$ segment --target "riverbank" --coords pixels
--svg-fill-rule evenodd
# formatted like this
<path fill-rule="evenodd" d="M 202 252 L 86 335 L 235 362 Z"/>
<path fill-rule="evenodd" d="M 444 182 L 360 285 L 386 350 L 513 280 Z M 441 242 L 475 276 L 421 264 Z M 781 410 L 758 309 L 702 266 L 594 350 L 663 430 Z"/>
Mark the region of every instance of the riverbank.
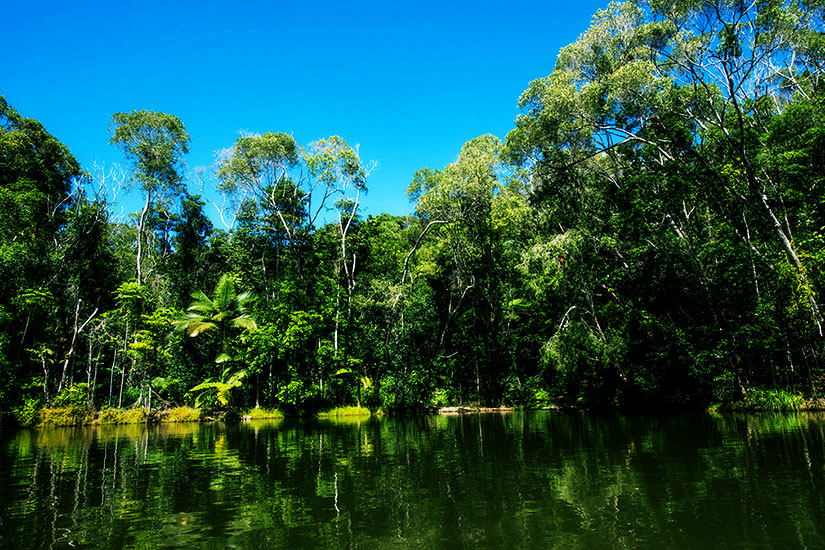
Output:
<path fill-rule="evenodd" d="M 38 410 L 24 422 L 20 422 L 21 427 L 74 426 L 171 423 L 184 422 L 247 421 L 262 419 L 280 419 L 289 416 L 275 408 L 255 408 L 244 410 L 212 411 L 184 406 L 161 410 L 150 410 L 139 408 L 119 409 L 110 407 L 97 411 L 89 411 L 84 408 L 50 408 Z M 775 412 L 820 411 L 825 410 L 825 398 L 806 398 L 784 392 L 759 390 L 750 392 L 746 399 L 733 402 L 713 405 L 705 409 L 711 412 Z M 550 406 L 525 408 L 504 406 L 494 407 L 462 406 L 424 408 L 420 412 L 424 414 L 451 416 L 482 414 L 506 414 L 523 410 L 562 410 L 566 407 Z M 366 418 L 385 415 L 385 410 L 372 411 L 364 407 L 346 406 L 318 412 L 310 416 L 318 418 Z"/>
<path fill-rule="evenodd" d="M 261 419 L 279 419 L 288 416 L 274 408 L 255 408 L 244 411 L 231 410 L 217 412 L 183 406 L 170 409 L 149 411 L 141 408 L 120 409 L 114 408 L 106 408 L 99 411 L 88 411 L 84 409 L 62 408 L 40 409 L 23 427 L 137 424 L 146 423 L 205 422 L 229 420 L 249 421 Z M 513 407 L 494 407 L 454 406 L 424 409 L 425 414 L 446 415 L 490 414 L 495 413 L 503 414 L 525 409 Z M 319 418 L 331 418 L 384 416 L 384 411 L 380 409 L 372 411 L 364 407 L 346 406 L 319 412 L 311 416 Z M 529 410 L 558 410 L 560 407 L 551 406 Z"/>
<path fill-rule="evenodd" d="M 189 422 L 209 422 L 230 420 L 247 421 L 262 419 L 280 419 L 288 416 L 275 408 L 254 408 L 242 411 L 232 409 L 225 411 L 212 411 L 184 406 L 161 410 L 148 410 L 144 408 L 131 408 L 127 409 L 105 408 L 99 411 L 89 411 L 84 408 L 73 408 L 69 407 L 40 409 L 30 416 L 21 426 L 30 428 L 43 427 L 142 424 Z M 380 416 L 384 414 L 382 410 L 372 411 L 364 407 L 346 406 L 319 412 L 312 416 L 319 418 L 368 417 L 375 415 Z"/>

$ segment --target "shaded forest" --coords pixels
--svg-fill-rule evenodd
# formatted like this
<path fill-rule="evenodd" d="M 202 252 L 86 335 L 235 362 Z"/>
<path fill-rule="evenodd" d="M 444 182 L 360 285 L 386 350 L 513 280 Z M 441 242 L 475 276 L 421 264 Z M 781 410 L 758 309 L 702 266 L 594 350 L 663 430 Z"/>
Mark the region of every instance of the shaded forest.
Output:
<path fill-rule="evenodd" d="M 370 167 L 343 138 L 334 136 L 304 145 L 278 131 L 239 137 L 206 174 L 186 173 L 184 161 L 191 139 L 175 115 L 148 111 L 116 113 L 111 118 L 111 145 L 123 152 L 125 180 L 79 164 L 59 139 L 0 100 L 0 411 L 25 423 L 40 408 L 79 401 L 90 409 L 192 405 L 211 408 L 275 407 L 288 414 L 306 414 L 341 404 L 400 411 L 455 404 L 616 407 L 697 407 L 763 396 L 793 399 L 822 397 L 825 239 L 825 3 L 814 1 L 646 1 L 613 4 L 596 14 L 589 29 L 561 51 L 551 75 L 532 81 L 519 100 L 520 115 L 504 141 L 488 134 L 465 143 L 452 165 L 419 170 L 406 191 L 416 210 L 411 216 L 367 215 L 359 201 L 368 192 Z M 106 189 L 122 182 L 142 197 L 142 208 L 124 221 L 114 220 Z M 208 215 L 207 197 L 190 192 L 197 177 L 214 186 L 223 227 L 216 227 Z"/>

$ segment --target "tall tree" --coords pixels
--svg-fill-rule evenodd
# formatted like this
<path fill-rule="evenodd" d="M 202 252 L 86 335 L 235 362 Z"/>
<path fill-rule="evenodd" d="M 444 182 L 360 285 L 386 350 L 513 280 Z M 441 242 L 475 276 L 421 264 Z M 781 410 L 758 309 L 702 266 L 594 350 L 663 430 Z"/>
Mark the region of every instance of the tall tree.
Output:
<path fill-rule="evenodd" d="M 136 266 L 136 274 L 138 282 L 144 282 L 143 257 L 146 217 L 154 200 L 158 197 L 171 197 L 180 195 L 184 189 L 182 181 L 183 154 L 188 153 L 190 138 L 182 123 L 177 117 L 164 113 L 142 110 L 129 113 L 117 112 L 112 117 L 110 143 L 119 147 L 133 164 L 133 178 L 145 196 L 145 201 L 138 223 Z"/>
<path fill-rule="evenodd" d="M 822 319 L 810 256 L 793 237 L 801 226 L 790 201 L 793 191 L 770 167 L 762 145 L 771 121 L 801 101 L 812 101 L 823 88 L 822 4 L 817 2 L 740 2 L 728 0 L 668 2 L 642 0 L 611 4 L 597 13 L 590 28 L 575 42 L 561 51 L 552 75 L 533 82 L 520 98 L 521 114 L 506 141 L 510 158 L 528 171 L 525 180 L 537 204 L 557 203 L 551 219 L 559 229 L 558 242 L 578 243 L 577 250 L 592 250 L 621 269 L 590 287 L 611 312 L 624 309 L 628 315 L 616 327 L 631 335 L 630 343 L 655 340 L 655 346 L 640 346 L 631 355 L 636 362 L 643 355 L 689 366 L 688 371 L 703 372 L 703 362 L 718 364 L 702 374 L 712 380 L 733 371 L 742 386 L 750 370 L 740 354 L 755 330 L 769 335 L 766 310 L 781 319 L 783 306 L 765 291 L 781 284 L 807 306 L 807 326 L 787 323 L 786 340 L 806 341 L 810 335 L 820 339 L 816 353 L 821 353 Z M 598 334 L 596 301 L 573 311 L 589 311 L 591 334 Z M 701 350 L 714 350 L 712 356 L 676 350 L 679 341 L 690 341 Z M 673 367 L 641 385 L 654 389 L 677 368 Z M 794 371 L 791 345 L 784 363 Z M 695 318 L 707 319 L 698 331 Z M 677 394 L 679 383 L 667 389 Z M 574 326 L 561 319 L 558 326 Z M 770 366 L 777 357 L 769 353 Z"/>
<path fill-rule="evenodd" d="M 446 375 L 463 388 L 463 396 L 473 395 L 479 401 L 493 401 L 501 396 L 501 378 L 496 370 L 502 365 L 503 303 L 506 290 L 503 284 L 507 267 L 503 263 L 510 223 L 523 218 L 524 198 L 508 182 L 500 159 L 501 143 L 495 136 L 485 135 L 465 143 L 457 161 L 441 171 L 419 171 L 407 192 L 416 202 L 416 211 L 422 220 L 421 236 L 435 235 L 437 258 L 433 259 L 441 273 L 440 281 L 432 281 L 443 293 L 439 305 L 442 322 L 438 345 L 441 350 L 438 362 L 455 365 Z"/>
<path fill-rule="evenodd" d="M 67 333 L 76 311 L 86 312 L 73 281 L 94 276 L 90 273 L 66 273 L 64 260 L 70 261 L 79 243 L 70 237 L 82 224 L 71 225 L 76 219 L 70 208 L 74 190 L 83 174 L 78 163 L 66 146 L 45 130 L 38 121 L 23 117 L 0 96 L 0 237 L 0 364 L 4 383 L 0 390 L 0 406 L 5 413 L 12 404 L 27 396 L 24 392 L 10 392 L 11 388 L 24 388 L 36 374 L 42 372 L 41 386 L 45 397 L 49 397 L 49 369 L 53 360 L 65 363 L 73 354 Z M 88 242 L 94 247 L 97 243 L 91 237 Z M 86 266 L 72 265 L 81 270 Z"/>
<path fill-rule="evenodd" d="M 180 204 L 181 209 L 180 218 L 175 220 L 173 242 L 174 252 L 169 259 L 166 266 L 173 292 L 173 296 L 179 307 L 186 307 L 191 292 L 198 288 L 212 286 L 217 276 L 213 271 L 212 259 L 214 255 L 209 246 L 209 240 L 213 232 L 212 223 L 203 211 L 204 202 L 199 196 L 185 195 Z"/>

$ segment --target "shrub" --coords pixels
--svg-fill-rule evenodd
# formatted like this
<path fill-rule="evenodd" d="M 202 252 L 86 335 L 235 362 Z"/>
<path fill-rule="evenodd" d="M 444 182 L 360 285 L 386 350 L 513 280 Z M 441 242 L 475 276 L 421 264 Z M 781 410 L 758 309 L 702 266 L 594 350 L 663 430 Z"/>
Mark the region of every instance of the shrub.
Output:
<path fill-rule="evenodd" d="M 444 407 L 453 405 L 455 401 L 452 396 L 452 392 L 447 389 L 438 388 L 433 392 L 431 396 L 428 404 L 432 407 Z"/>
<path fill-rule="evenodd" d="M 65 426 L 91 423 L 94 418 L 87 406 L 87 383 L 78 383 L 63 389 L 53 400 L 54 407 L 41 409 L 38 414 L 39 418 L 39 425 Z"/>
<path fill-rule="evenodd" d="M 98 414 L 97 421 L 101 424 L 118 424 L 120 417 L 120 409 L 113 407 L 104 407 Z"/>
<path fill-rule="evenodd" d="M 123 424 L 132 424 L 145 423 L 148 418 L 148 411 L 143 408 L 135 408 L 122 411 L 121 418 Z"/>
<path fill-rule="evenodd" d="M 23 405 L 16 407 L 13 411 L 14 416 L 19 425 L 25 427 L 36 425 L 38 420 L 39 407 L 40 403 L 39 399 L 25 399 Z"/>
<path fill-rule="evenodd" d="M 512 376 L 505 381 L 505 390 L 503 398 L 505 403 L 516 407 L 529 408 L 540 408 L 554 405 L 549 393 L 542 383 L 540 377 L 533 377 L 528 379 L 520 385 L 516 377 Z"/>
<path fill-rule="evenodd" d="M 382 377 L 379 393 L 381 403 L 387 410 L 415 410 L 426 406 L 430 401 L 432 382 L 428 374 L 419 370 L 414 370 L 405 375 L 398 373 Z"/>
<path fill-rule="evenodd" d="M 301 416 L 313 413 L 321 408 L 323 403 L 322 393 L 319 387 L 312 383 L 299 378 L 279 386 L 278 390 L 277 397 L 281 410 L 290 415 L 297 415 Z"/>
<path fill-rule="evenodd" d="M 58 408 L 69 408 L 86 410 L 87 406 L 87 384 L 83 383 L 75 384 L 61 391 L 54 399 L 54 405 Z"/>

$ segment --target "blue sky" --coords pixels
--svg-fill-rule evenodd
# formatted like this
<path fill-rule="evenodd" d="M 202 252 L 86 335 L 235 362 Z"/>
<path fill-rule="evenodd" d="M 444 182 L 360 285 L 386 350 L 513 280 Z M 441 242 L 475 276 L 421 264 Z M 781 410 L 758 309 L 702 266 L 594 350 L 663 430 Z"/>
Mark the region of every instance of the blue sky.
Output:
<path fill-rule="evenodd" d="M 3 8 L 4 60 L 0 75 L 0 94 L 24 116 L 40 120 L 83 164 L 124 162 L 120 153 L 108 143 L 110 118 L 113 112 L 146 109 L 166 112 L 181 117 L 192 139 L 188 169 L 212 164 L 216 151 L 230 146 L 241 132 L 287 131 L 301 144 L 336 134 L 359 146 L 362 160 L 379 162 L 368 183 L 369 192 L 363 203 L 367 214 L 413 212 L 404 192 L 416 169 L 441 168 L 456 158 L 463 142 L 489 132 L 503 139 L 515 121 L 518 97 L 531 80 L 549 74 L 560 48 L 575 40 L 604 2 L 425 2 L 171 1 L 57 2 L 11 1 Z"/>

